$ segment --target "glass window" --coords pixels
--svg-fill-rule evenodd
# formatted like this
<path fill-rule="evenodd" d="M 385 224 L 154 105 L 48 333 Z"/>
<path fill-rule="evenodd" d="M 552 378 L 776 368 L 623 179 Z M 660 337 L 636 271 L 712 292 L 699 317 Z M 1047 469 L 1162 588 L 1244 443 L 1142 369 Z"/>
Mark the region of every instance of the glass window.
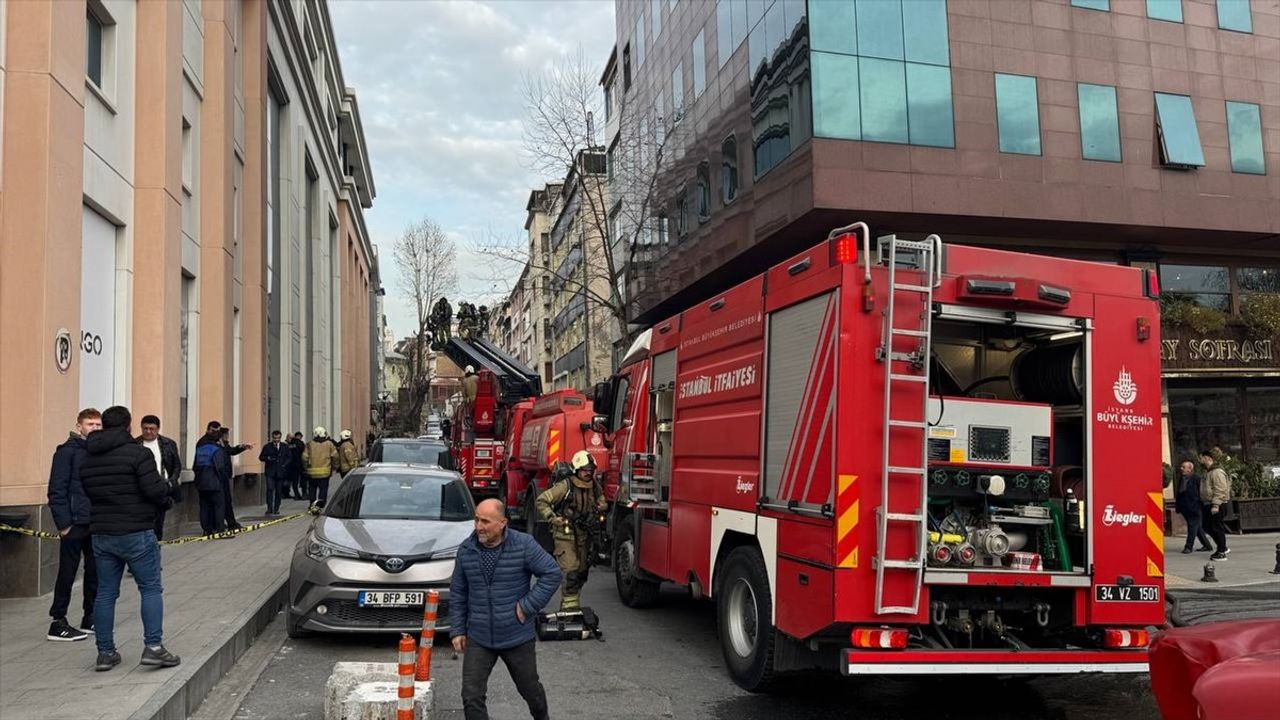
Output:
<path fill-rule="evenodd" d="M 1185 388 L 1169 387 L 1168 397 L 1172 435 L 1172 449 L 1178 457 L 1195 458 L 1202 449 L 1220 448 L 1229 454 L 1242 455 L 1240 395 L 1237 388 Z"/>
<path fill-rule="evenodd" d="M 684 106 L 684 81 L 682 63 L 677 63 L 672 75 L 673 115 L 673 121 L 678 121 L 683 114 Z"/>
<path fill-rule="evenodd" d="M 1280 385 L 1270 387 L 1246 387 L 1245 391 L 1248 410 L 1248 421 L 1250 426 L 1248 456 L 1250 460 L 1261 463 L 1274 472 L 1280 471 Z"/>
<path fill-rule="evenodd" d="M 705 77 L 706 71 L 705 54 L 704 31 L 700 31 L 694 39 L 692 47 L 693 79 L 693 96 L 695 100 L 700 96 L 705 88 Z"/>
<path fill-rule="evenodd" d="M 662 30 L 662 0 L 651 0 L 651 8 L 653 28 L 653 35 L 655 43 L 661 34 Z"/>
<path fill-rule="evenodd" d="M 1218 28 L 1247 33 L 1252 33 L 1252 24 L 1249 0 L 1217 0 Z"/>
<path fill-rule="evenodd" d="M 637 69 L 644 64 L 646 48 L 644 18 L 642 13 L 641 16 L 637 18 L 635 34 L 636 58 L 636 65 Z"/>
<path fill-rule="evenodd" d="M 813 114 L 814 134 L 820 137 L 856 140 L 861 139 L 861 127 L 859 97 L 858 57 L 814 51 L 811 56 L 813 80 Z"/>
<path fill-rule="evenodd" d="M 1182 0 L 1146 0 L 1147 14 L 1149 18 L 1179 23 L 1183 22 L 1182 5 Z"/>
<path fill-rule="evenodd" d="M 1071 0 L 1071 6 L 1094 10 L 1109 11 L 1109 0 Z"/>
<path fill-rule="evenodd" d="M 99 88 L 103 88 L 103 24 L 90 10 L 87 14 L 86 23 L 86 41 L 87 45 L 86 66 L 86 76 Z"/>
<path fill-rule="evenodd" d="M 717 42 L 720 67 L 723 67 L 730 57 L 734 49 L 732 34 L 732 5 L 735 0 L 719 0 L 716 7 L 717 25 Z"/>
<path fill-rule="evenodd" d="M 1166 264 L 1161 263 L 1159 270 L 1159 276 L 1163 301 L 1168 302 L 1190 302 L 1206 307 L 1217 309 L 1225 312 L 1230 310 L 1230 276 L 1227 267 Z"/>
<path fill-rule="evenodd" d="M 1237 280 L 1241 293 L 1273 293 L 1280 294 L 1280 267 L 1254 267 L 1250 268 L 1237 268 Z"/>
<path fill-rule="evenodd" d="M 749 29 L 754 29 L 759 22 L 764 17 L 767 4 L 766 0 L 747 0 L 747 24 Z"/>
<path fill-rule="evenodd" d="M 889 0 L 877 2 L 863 1 L 856 3 L 856 26 L 859 54 L 864 57 L 872 57 L 902 60 L 904 56 L 902 23 L 901 0 Z"/>
<path fill-rule="evenodd" d="M 906 60 L 937 65 L 949 65 L 949 48 L 946 4 L 944 0 L 910 0 L 902 3 L 902 18 Z"/>
<path fill-rule="evenodd" d="M 852 54 L 857 53 L 856 22 L 854 3 L 843 0 L 811 0 L 809 9 L 811 14 L 810 39 L 812 50 Z"/>
<path fill-rule="evenodd" d="M 473 518 L 474 505 L 469 491 L 456 474 L 422 475 L 406 473 L 391 473 L 383 474 L 365 473 L 351 478 L 341 484 L 325 511 L 325 516 L 341 519 L 400 519 L 435 520 L 465 522 Z"/>
<path fill-rule="evenodd" d="M 999 151 L 1008 153 L 1034 155 L 1041 155 L 1041 143 L 1038 112 L 1037 78 L 996 73 L 995 85 L 999 142 Z"/>
<path fill-rule="evenodd" d="M 784 19 L 784 31 L 782 35 L 782 43 L 787 46 L 787 52 L 790 53 L 792 43 L 795 38 L 807 15 L 806 0 L 777 0 L 778 4 L 783 5 Z"/>
<path fill-rule="evenodd" d="M 1187 96 L 1155 93 L 1157 129 L 1160 141 L 1162 161 L 1166 165 L 1199 167 L 1204 165 L 1204 159 L 1194 115 L 1191 99 Z"/>
<path fill-rule="evenodd" d="M 778 52 L 786 39 L 786 19 L 783 1 L 778 0 L 767 10 L 764 24 L 766 28 L 766 53 L 771 62 L 775 62 L 775 65 L 780 64 L 782 60 L 775 60 Z"/>
<path fill-rule="evenodd" d="M 859 66 L 862 135 L 864 140 L 903 143 L 908 142 L 907 108 L 904 63 L 862 57 Z"/>
<path fill-rule="evenodd" d="M 682 187 L 677 195 L 676 204 L 676 213 L 677 233 L 678 237 L 683 237 L 687 235 L 689 225 L 688 193 L 686 188 Z"/>
<path fill-rule="evenodd" d="M 906 63 L 907 103 L 910 144 L 939 147 L 954 147 L 954 131 L 951 98 L 951 75 L 949 67 Z"/>
<path fill-rule="evenodd" d="M 700 221 L 705 221 L 709 219 L 711 213 L 710 190 L 709 164 L 704 161 L 698 165 L 696 178 L 696 182 L 698 217 Z"/>
<path fill-rule="evenodd" d="M 767 67 L 768 56 L 767 49 L 767 22 L 760 22 L 750 33 L 748 42 L 749 64 L 749 77 L 753 88 L 763 76 Z"/>
<path fill-rule="evenodd" d="M 1078 87 L 1079 112 L 1081 128 L 1082 154 L 1084 159 L 1120 162 L 1121 158 L 1120 138 L 1115 88 L 1110 86 L 1093 85 L 1080 83 Z"/>
<path fill-rule="evenodd" d="M 746 0 L 730 0 L 731 8 L 731 23 L 732 39 L 731 52 L 737 48 L 746 38 L 749 30 L 747 15 L 747 4 Z"/>
<path fill-rule="evenodd" d="M 722 202 L 727 205 L 733 202 L 738 192 L 738 152 L 735 138 L 731 136 L 722 143 L 721 153 L 722 157 L 722 176 L 721 180 Z"/>
<path fill-rule="evenodd" d="M 1265 164 L 1259 106 L 1257 104 L 1226 101 L 1228 131 L 1232 171 L 1238 173 L 1265 174 Z"/>

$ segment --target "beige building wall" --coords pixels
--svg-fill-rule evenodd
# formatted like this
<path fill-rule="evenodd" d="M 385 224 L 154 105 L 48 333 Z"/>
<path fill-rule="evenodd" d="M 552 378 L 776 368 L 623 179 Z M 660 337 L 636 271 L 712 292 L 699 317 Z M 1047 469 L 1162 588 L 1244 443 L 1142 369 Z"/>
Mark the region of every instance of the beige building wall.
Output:
<path fill-rule="evenodd" d="M 127 404 L 137 424 L 145 413 L 161 417 L 163 433 L 178 441 L 188 466 L 195 441 L 211 418 L 232 426 L 235 440 L 262 443 L 268 429 L 268 304 L 267 277 L 269 163 L 267 135 L 272 86 L 292 89 L 293 107 L 285 104 L 287 175 L 280 203 L 284 228 L 297 237 L 305 228 L 297 190 L 306 189 L 307 167 L 319 183 L 312 209 L 318 260 L 311 282 L 318 294 L 298 330 L 312 366 L 329 374 L 325 382 L 308 382 L 299 394 L 289 386 L 272 388 L 289 407 L 296 395 L 328 425 L 368 426 L 374 262 L 361 213 L 372 204 L 372 179 L 359 123 L 345 129 L 350 148 L 340 146 L 337 108 L 355 106 L 354 92 L 343 87 L 326 6 L 321 1 L 231 0 L 0 2 L 0 337 L 9 338 L 0 357 L 0 515 L 36 530 L 54 529 L 46 504 L 49 460 L 84 405 Z M 47 593 L 56 573 L 56 544 L 24 539 L 0 542 L 0 597 Z M 236 480 L 237 504 L 260 505 L 261 484 Z M 270 75 L 268 68 L 312 68 L 322 83 Z M 294 42 L 305 25 L 318 61 L 301 65 L 289 59 L 310 54 Z M 237 475 L 261 471 L 254 452 L 237 457 Z M 341 340 L 312 335 L 350 323 L 353 330 Z M 171 535 L 195 506 L 194 499 L 171 517 Z M 312 419 L 293 415 L 294 429 L 309 429 Z M 87 48 L 101 47 L 94 62 Z"/>

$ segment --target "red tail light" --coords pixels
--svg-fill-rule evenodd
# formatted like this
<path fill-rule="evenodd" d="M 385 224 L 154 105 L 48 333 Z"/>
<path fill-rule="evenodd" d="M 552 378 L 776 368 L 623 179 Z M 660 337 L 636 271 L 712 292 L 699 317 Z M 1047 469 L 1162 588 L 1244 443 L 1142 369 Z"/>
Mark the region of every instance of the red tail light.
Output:
<path fill-rule="evenodd" d="M 1145 630 L 1105 629 L 1103 643 L 1105 648 L 1140 648 L 1147 647 L 1149 642 L 1149 633 Z"/>
<path fill-rule="evenodd" d="M 845 264 L 857 262 L 858 248 L 858 236 L 854 233 L 845 233 L 834 240 L 835 259 L 838 264 Z"/>
<path fill-rule="evenodd" d="M 854 647 L 862 649 L 903 649 L 907 648 L 908 633 L 907 629 L 863 628 L 855 628 L 851 634 L 851 640 Z"/>

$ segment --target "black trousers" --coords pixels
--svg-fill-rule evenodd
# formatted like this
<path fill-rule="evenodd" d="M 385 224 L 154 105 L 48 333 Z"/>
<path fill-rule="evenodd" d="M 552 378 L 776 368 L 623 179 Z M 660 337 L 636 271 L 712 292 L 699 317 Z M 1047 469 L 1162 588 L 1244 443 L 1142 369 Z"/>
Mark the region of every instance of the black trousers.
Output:
<path fill-rule="evenodd" d="M 330 476 L 323 478 L 307 478 L 310 484 L 309 491 L 309 497 L 310 503 L 314 505 L 317 501 L 323 504 L 327 502 L 327 497 L 330 480 Z"/>
<path fill-rule="evenodd" d="M 549 712 L 545 690 L 539 679 L 536 665 L 535 640 L 512 648 L 503 650 L 488 649 L 469 641 L 464 656 L 462 694 L 465 720 L 487 720 L 489 716 L 486 702 L 488 681 L 497 660 L 501 657 L 519 692 L 528 705 L 531 716 L 534 720 L 549 720 Z"/>
<path fill-rule="evenodd" d="M 1205 530 L 1205 526 L 1202 514 L 1183 514 L 1188 526 L 1185 549 L 1193 549 L 1194 542 L 1198 539 L 1202 547 L 1213 547 L 1209 537 Z"/>
<path fill-rule="evenodd" d="M 231 480 L 228 478 L 220 479 L 221 491 L 223 499 L 223 509 L 226 528 L 230 530 L 240 527 L 234 513 L 234 503 L 232 492 Z"/>
<path fill-rule="evenodd" d="M 265 480 L 266 484 L 266 504 L 268 513 L 274 513 L 279 511 L 283 493 L 288 490 L 288 481 L 286 477 L 282 475 L 268 475 Z"/>
<path fill-rule="evenodd" d="M 94 605 L 97 593 L 98 579 L 89 527 L 85 525 L 73 525 L 71 531 L 59 542 L 59 566 L 55 583 L 54 598 L 49 613 L 52 619 L 64 619 L 69 608 L 74 583 L 82 557 L 85 565 L 82 608 L 86 617 L 92 618 Z"/>
<path fill-rule="evenodd" d="M 1212 513 L 1211 506 L 1206 503 L 1203 507 L 1203 516 L 1206 530 L 1214 542 L 1218 553 L 1224 552 L 1227 548 L 1227 531 L 1223 517 L 1224 510 L 1220 506 L 1218 514 Z"/>
<path fill-rule="evenodd" d="M 221 532 L 225 529 L 224 514 L 225 510 L 222 490 L 220 488 L 211 490 L 198 490 L 202 532 L 206 535 Z"/>

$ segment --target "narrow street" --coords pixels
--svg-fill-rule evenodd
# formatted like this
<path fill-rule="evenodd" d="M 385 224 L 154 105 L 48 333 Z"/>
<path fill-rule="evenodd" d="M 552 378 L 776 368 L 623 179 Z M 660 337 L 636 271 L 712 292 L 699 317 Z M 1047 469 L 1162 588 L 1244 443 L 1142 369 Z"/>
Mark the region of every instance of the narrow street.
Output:
<path fill-rule="evenodd" d="M 594 573 L 584 593 L 584 601 L 600 613 L 606 640 L 539 644 L 539 670 L 550 700 L 553 717 L 564 720 L 671 718 L 682 720 L 813 720 L 849 717 L 871 720 L 914 718 L 996 720 L 1100 719 L 1153 720 L 1160 717 L 1148 689 L 1146 676 L 1074 677 L 1006 681 L 966 677 L 931 680 L 846 679 L 835 674 L 818 674 L 796 679 L 774 696 L 757 696 L 738 689 L 725 673 L 715 627 L 714 606 L 668 589 L 658 609 L 636 611 L 620 605 L 608 569 Z M 323 711 L 325 682 L 335 661 L 392 662 L 395 656 L 394 635 L 359 635 L 285 640 L 241 704 L 235 720 L 264 720 L 319 717 Z M 433 658 L 437 715 L 441 720 L 462 720 L 460 695 L 461 659 L 454 661 L 446 640 L 439 639 Z M 490 683 L 489 708 L 494 720 L 528 717 L 526 709 L 500 663 Z M 936 699 L 940 686 L 964 686 L 968 700 L 939 709 Z M 208 701 L 243 688 L 218 686 Z"/>

